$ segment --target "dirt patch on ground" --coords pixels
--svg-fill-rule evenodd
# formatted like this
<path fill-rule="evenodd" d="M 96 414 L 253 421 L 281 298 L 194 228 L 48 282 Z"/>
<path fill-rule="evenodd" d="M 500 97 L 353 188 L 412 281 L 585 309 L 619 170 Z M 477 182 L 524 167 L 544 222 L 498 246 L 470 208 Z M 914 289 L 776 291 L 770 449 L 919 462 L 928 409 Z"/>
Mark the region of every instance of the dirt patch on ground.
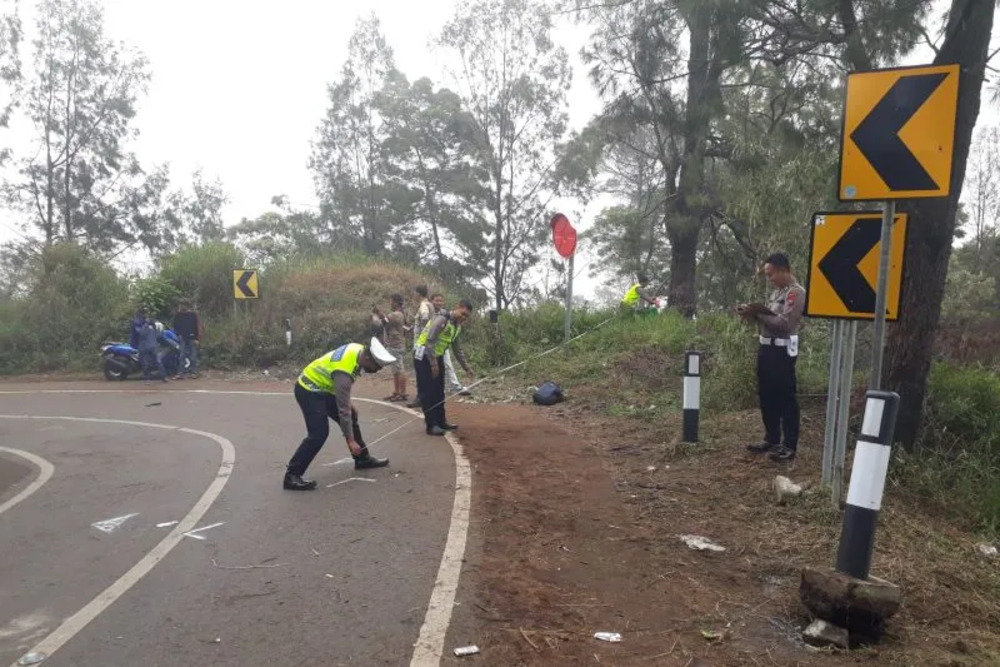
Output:
<path fill-rule="evenodd" d="M 732 413 L 704 422 L 701 445 L 685 447 L 668 434 L 679 432 L 677 420 L 612 419 L 569 405 L 546 409 L 522 405 L 458 405 L 451 410 L 474 470 L 473 493 L 479 551 L 471 554 L 456 622 L 464 639 L 472 637 L 482 650 L 482 665 L 833 665 L 863 663 L 900 665 L 998 665 L 1000 620 L 987 592 L 997 590 L 998 565 L 976 555 L 972 538 L 942 521 L 928 524 L 910 499 L 886 497 L 873 572 L 904 586 L 904 607 L 880 645 L 844 653 L 816 652 L 800 642 L 800 631 L 809 620 L 797 597 L 801 567 L 833 564 L 842 516 L 826 494 L 816 493 L 790 505 L 776 506 L 771 486 L 776 473 L 810 484 L 818 481 L 822 423 L 807 414 L 801 455 L 793 465 L 779 465 L 748 453 L 741 447 L 759 431 L 757 413 Z M 724 552 L 693 551 L 678 536 L 701 535 L 726 548 Z M 592 637 L 598 631 L 619 632 L 622 643 L 608 644 Z"/>

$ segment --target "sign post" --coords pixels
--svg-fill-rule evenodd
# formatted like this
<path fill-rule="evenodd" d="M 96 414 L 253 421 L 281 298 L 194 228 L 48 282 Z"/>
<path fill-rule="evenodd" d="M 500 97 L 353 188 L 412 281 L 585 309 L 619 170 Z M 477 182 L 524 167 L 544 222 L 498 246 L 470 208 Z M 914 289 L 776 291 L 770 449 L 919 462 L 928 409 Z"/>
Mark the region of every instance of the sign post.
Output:
<path fill-rule="evenodd" d="M 839 506 L 843 493 L 847 435 L 858 320 L 875 320 L 879 310 L 887 320 L 898 320 L 908 221 L 907 214 L 895 214 L 886 237 L 892 241 L 891 247 L 882 243 L 884 215 L 877 211 L 857 212 L 816 212 L 812 220 L 808 284 L 805 311 L 809 317 L 834 319 L 832 338 L 822 476 L 823 483 L 831 485 L 831 497 L 835 506 Z M 882 283 L 883 301 L 879 303 L 878 286 Z"/>
<path fill-rule="evenodd" d="M 552 231 L 554 244 L 557 251 L 562 257 L 568 260 L 566 293 L 565 298 L 564 342 L 568 342 L 571 337 L 572 313 L 572 290 L 574 274 L 574 261 L 577 238 L 577 233 L 565 215 L 557 212 L 550 220 L 550 227 Z"/>

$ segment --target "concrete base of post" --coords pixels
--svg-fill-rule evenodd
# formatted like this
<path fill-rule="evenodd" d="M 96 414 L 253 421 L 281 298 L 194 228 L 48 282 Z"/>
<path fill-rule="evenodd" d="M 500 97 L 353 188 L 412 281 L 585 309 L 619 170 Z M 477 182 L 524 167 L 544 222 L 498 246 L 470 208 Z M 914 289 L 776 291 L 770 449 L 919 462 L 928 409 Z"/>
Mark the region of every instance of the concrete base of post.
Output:
<path fill-rule="evenodd" d="M 884 632 L 885 622 L 897 612 L 902 602 L 901 589 L 893 583 L 873 577 L 866 580 L 860 580 L 830 568 L 807 568 L 802 569 L 799 593 L 801 601 L 816 617 L 848 630 L 854 643 L 878 640 Z"/>

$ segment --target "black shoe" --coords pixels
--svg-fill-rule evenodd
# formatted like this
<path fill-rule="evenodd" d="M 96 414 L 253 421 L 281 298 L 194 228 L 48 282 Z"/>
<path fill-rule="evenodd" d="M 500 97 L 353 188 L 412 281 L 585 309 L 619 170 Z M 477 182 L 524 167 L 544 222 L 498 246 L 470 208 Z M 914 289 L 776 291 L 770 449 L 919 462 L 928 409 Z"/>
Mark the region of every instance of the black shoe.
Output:
<path fill-rule="evenodd" d="M 317 484 L 314 480 L 304 480 L 301 476 L 288 473 L 286 473 L 283 483 L 283 488 L 286 490 L 295 490 L 299 491 L 312 490 L 316 488 Z"/>
<path fill-rule="evenodd" d="M 354 461 L 356 470 L 365 469 L 378 468 L 387 466 L 389 463 L 389 458 L 382 459 L 374 457 L 369 454 L 364 456 L 355 458 Z"/>
<path fill-rule="evenodd" d="M 437 426 L 426 429 L 427 435 L 438 436 L 443 436 L 447 433 L 444 430 Z"/>
<path fill-rule="evenodd" d="M 413 409 L 417 409 L 421 407 L 421 404 L 419 398 L 415 398 L 415 399 L 407 403 L 405 407 Z"/>
<path fill-rule="evenodd" d="M 446 422 L 440 426 L 441 429 L 445 431 L 453 431 L 459 429 L 458 425 L 449 423 Z"/>
<path fill-rule="evenodd" d="M 796 451 L 785 446 L 781 446 L 772 453 L 769 458 L 773 461 L 778 462 L 790 462 L 796 457 Z"/>
<path fill-rule="evenodd" d="M 777 444 L 765 442 L 760 442 L 762 443 L 752 445 L 748 445 L 746 449 L 753 453 L 765 453 L 772 450 L 781 447 Z"/>

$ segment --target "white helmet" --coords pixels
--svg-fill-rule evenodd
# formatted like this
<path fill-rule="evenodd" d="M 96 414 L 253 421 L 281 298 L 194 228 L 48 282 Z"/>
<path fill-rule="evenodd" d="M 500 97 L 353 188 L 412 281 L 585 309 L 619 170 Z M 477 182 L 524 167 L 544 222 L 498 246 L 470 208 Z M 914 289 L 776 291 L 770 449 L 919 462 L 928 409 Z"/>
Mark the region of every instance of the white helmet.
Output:
<path fill-rule="evenodd" d="M 377 338 L 373 337 L 370 342 L 368 349 L 376 361 L 383 367 L 395 362 L 396 358 L 388 352 L 388 351 L 384 346 Z"/>

